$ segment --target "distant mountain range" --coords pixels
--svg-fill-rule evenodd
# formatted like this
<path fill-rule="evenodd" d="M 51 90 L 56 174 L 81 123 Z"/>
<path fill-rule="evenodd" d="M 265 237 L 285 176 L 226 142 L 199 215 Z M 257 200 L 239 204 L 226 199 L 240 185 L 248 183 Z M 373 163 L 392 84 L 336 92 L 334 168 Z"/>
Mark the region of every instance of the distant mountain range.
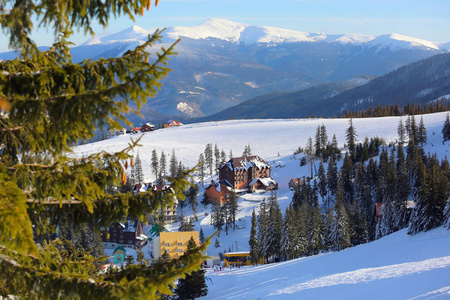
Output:
<path fill-rule="evenodd" d="M 380 105 L 389 105 L 398 103 L 402 107 L 409 102 L 414 103 L 426 104 L 443 97 L 450 100 L 450 53 L 445 53 L 412 63 L 377 78 L 361 78 L 347 81 L 324 84 L 290 93 L 274 93 L 257 97 L 210 116 L 190 120 L 191 122 L 214 121 L 233 119 L 280 118 L 296 118 L 316 116 L 335 116 L 346 110 L 359 110 Z"/>
<path fill-rule="evenodd" d="M 159 121 L 157 116 L 167 115 L 186 118 L 208 116 L 253 98 L 274 92 L 293 92 L 320 84 L 348 80 L 361 75 L 379 76 L 415 61 L 449 51 L 450 43 L 441 44 L 396 34 L 390 34 L 378 36 L 355 34 L 332 35 L 321 33 L 310 33 L 263 26 L 253 26 L 221 19 L 210 19 L 197 26 L 189 27 L 172 27 L 165 30 L 162 46 L 166 47 L 176 39 L 181 37 L 181 41 L 176 47 L 178 55 L 170 59 L 169 66 L 173 71 L 162 81 L 164 86 L 157 96 L 151 99 L 142 109 L 145 117 L 154 122 Z M 142 43 L 153 30 L 147 30 L 134 26 L 120 32 L 103 37 L 96 37 L 75 48 L 71 51 L 75 62 L 90 58 L 111 57 L 120 56 L 128 50 Z M 0 53 L 0 60 L 14 57 L 14 52 Z M 135 122 L 142 122 L 140 118 L 135 118 Z"/>

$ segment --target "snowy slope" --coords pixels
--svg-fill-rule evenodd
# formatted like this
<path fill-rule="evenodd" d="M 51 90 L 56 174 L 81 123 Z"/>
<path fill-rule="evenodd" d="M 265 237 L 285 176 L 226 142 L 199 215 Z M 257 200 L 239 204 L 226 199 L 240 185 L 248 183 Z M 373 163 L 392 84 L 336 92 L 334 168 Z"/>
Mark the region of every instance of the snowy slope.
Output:
<path fill-rule="evenodd" d="M 363 245 L 337 253 L 332 253 L 275 264 L 216 272 L 208 271 L 209 294 L 205 299 L 257 299 L 261 298 L 278 299 L 329 299 L 333 294 L 333 299 L 412 299 L 428 299 L 435 296 L 443 298 L 450 297 L 450 232 L 441 228 L 412 237 L 401 231 L 372 243 Z M 307 176 L 311 173 L 309 167 L 299 167 L 299 156 L 292 155 L 296 148 L 305 146 L 308 138 L 313 136 L 318 125 L 325 125 L 330 139 L 335 133 L 341 148 L 344 143 L 345 130 L 348 126 L 348 119 L 293 119 L 289 120 L 240 120 L 192 124 L 179 127 L 167 128 L 144 134 L 140 142 L 141 146 L 138 150 L 147 182 L 154 179 L 149 167 L 152 149 L 169 154 L 174 148 L 178 160 L 188 167 L 193 167 L 208 143 L 216 144 L 228 154 L 231 149 L 235 157 L 241 155 L 245 145 L 251 145 L 252 153 L 262 156 L 272 167 L 271 176 L 280 183 L 277 195 L 282 213 L 290 203 L 293 193 L 287 188 L 290 178 Z M 270 193 L 260 194 L 245 194 L 238 198 L 237 230 L 226 235 L 223 229 L 218 238 L 221 247 L 215 248 L 212 244 L 208 249 L 208 255 L 214 255 L 226 251 L 249 251 L 248 242 L 252 210 L 258 211 L 260 200 L 270 197 Z M 399 117 L 352 119 L 359 138 L 381 136 L 388 142 L 396 140 Z M 447 113 L 437 113 L 422 116 L 429 136 L 425 152 L 436 152 L 440 158 L 450 154 L 450 142 L 442 144 L 441 130 Z M 103 150 L 113 152 L 126 147 L 132 136 L 126 135 L 96 143 L 75 147 L 75 155 L 82 156 Z M 210 223 L 210 205 L 204 207 L 200 203 L 197 214 L 199 220 L 195 224 L 196 230 L 203 229 L 205 235 L 213 234 L 214 230 Z M 185 208 L 183 212 L 187 218 L 193 215 L 191 208 Z M 178 230 L 179 223 L 168 225 L 168 230 Z M 201 186 L 198 198 L 199 203 L 204 190 Z M 420 121 L 420 116 L 416 116 L 416 121 Z M 205 185 L 210 181 L 207 177 Z"/>
<path fill-rule="evenodd" d="M 210 278 L 208 295 L 203 299 L 350 299 L 450 299 L 450 231 L 441 228 L 409 237 L 403 230 L 371 243 L 362 245 L 339 252 L 330 253 L 273 264 L 229 270 L 219 272 L 209 271 L 206 275 Z"/>

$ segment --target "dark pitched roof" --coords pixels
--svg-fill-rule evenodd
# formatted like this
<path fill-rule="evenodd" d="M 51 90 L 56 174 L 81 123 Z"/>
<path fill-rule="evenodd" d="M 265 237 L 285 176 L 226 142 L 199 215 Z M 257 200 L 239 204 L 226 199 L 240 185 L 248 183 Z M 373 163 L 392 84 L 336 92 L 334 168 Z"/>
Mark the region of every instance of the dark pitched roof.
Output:
<path fill-rule="evenodd" d="M 270 168 L 270 165 L 265 161 L 257 155 L 251 155 L 253 156 L 239 157 L 233 158 L 231 159 L 220 167 L 221 170 L 224 166 L 228 166 L 232 171 L 241 169 L 245 169 L 246 170 L 253 166 L 255 166 L 260 169 L 263 168 Z"/>

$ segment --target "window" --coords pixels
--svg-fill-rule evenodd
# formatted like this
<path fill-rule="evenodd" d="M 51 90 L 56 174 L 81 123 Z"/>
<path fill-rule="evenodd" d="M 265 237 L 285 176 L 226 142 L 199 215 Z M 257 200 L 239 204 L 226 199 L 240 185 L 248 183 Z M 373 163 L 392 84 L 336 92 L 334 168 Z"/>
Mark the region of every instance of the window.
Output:
<path fill-rule="evenodd" d="M 165 243 L 165 246 L 168 247 L 170 246 L 170 243 Z"/>
<path fill-rule="evenodd" d="M 123 240 L 119 240 L 119 243 L 123 243 Z"/>
<path fill-rule="evenodd" d="M 167 249 L 166 252 L 169 253 L 170 253 L 170 249 Z"/>
<path fill-rule="evenodd" d="M 120 235 L 120 238 L 123 238 L 123 235 Z"/>
<path fill-rule="evenodd" d="M 113 232 L 116 232 L 116 229 L 113 229 Z"/>
<path fill-rule="evenodd" d="M 131 240 L 129 240 L 128 243 L 131 244 L 134 242 Z"/>
<path fill-rule="evenodd" d="M 178 246 L 182 246 L 182 243 L 178 243 Z"/>
<path fill-rule="evenodd" d="M 178 252 L 182 253 L 184 251 L 182 249 L 178 249 Z"/>

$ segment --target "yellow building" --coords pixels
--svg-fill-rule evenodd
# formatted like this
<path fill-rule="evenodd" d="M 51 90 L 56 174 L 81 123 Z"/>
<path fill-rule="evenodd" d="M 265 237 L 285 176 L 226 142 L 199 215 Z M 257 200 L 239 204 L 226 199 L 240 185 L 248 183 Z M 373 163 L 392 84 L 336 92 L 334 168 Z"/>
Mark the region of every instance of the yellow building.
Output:
<path fill-rule="evenodd" d="M 187 248 L 188 242 L 192 236 L 198 246 L 200 246 L 199 235 L 199 231 L 190 231 L 188 232 L 160 232 L 159 238 L 154 239 L 154 255 L 155 259 L 159 258 L 166 250 L 169 255 L 171 259 L 176 259 L 183 255 Z"/>

